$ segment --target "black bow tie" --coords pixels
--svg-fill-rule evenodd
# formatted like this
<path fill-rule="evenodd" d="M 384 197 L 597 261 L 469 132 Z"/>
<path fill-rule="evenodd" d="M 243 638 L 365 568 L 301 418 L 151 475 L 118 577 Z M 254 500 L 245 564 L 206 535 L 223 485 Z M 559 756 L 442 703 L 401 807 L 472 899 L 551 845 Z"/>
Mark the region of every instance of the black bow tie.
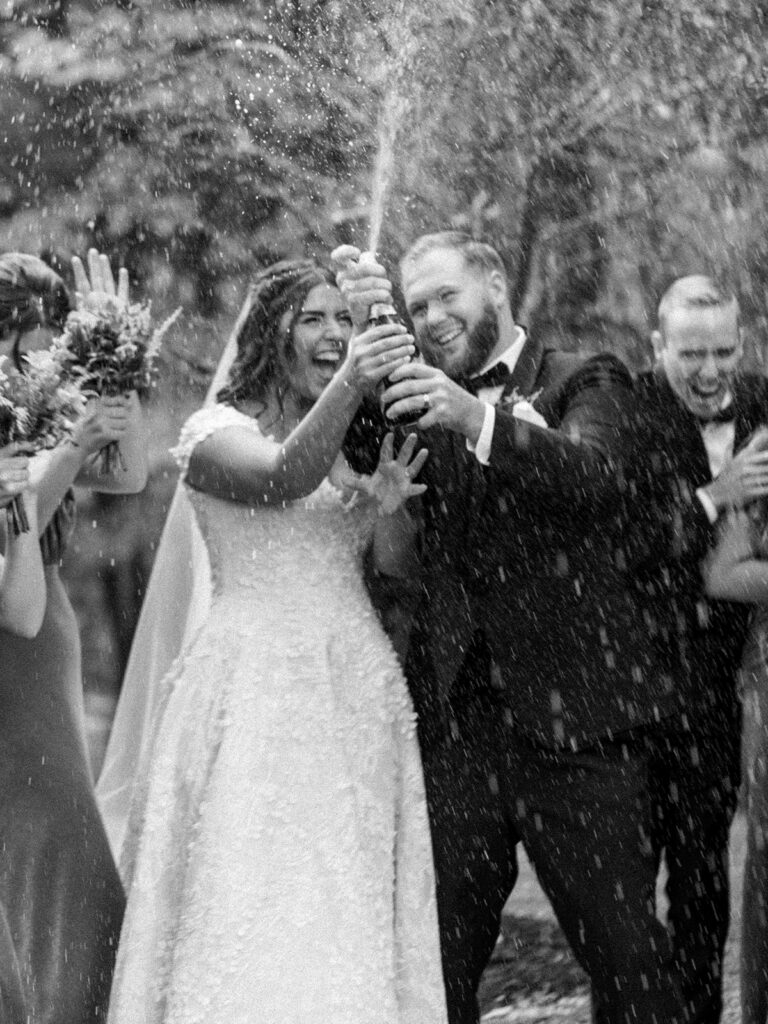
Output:
<path fill-rule="evenodd" d="M 735 421 L 735 414 L 734 403 L 732 402 L 726 407 L 720 410 L 710 417 L 697 417 L 699 424 L 703 426 L 709 423 L 729 423 Z"/>
<path fill-rule="evenodd" d="M 497 387 L 506 384 L 510 376 L 510 370 L 506 363 L 502 361 L 495 364 L 483 373 L 475 376 L 464 379 L 460 382 L 464 389 L 477 396 L 479 389 Z"/>

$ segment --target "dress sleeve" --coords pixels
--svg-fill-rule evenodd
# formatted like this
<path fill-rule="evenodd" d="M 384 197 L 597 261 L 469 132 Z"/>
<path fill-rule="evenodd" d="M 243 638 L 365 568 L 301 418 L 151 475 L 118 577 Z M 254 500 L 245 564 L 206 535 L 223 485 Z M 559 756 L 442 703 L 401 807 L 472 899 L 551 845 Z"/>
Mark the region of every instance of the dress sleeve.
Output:
<path fill-rule="evenodd" d="M 178 444 L 169 451 L 180 469 L 182 479 L 186 476 L 191 456 L 196 446 L 216 431 L 231 426 L 249 427 L 255 431 L 259 431 L 255 421 L 231 406 L 222 404 L 218 404 L 211 406 L 205 406 L 191 415 L 182 428 Z"/>

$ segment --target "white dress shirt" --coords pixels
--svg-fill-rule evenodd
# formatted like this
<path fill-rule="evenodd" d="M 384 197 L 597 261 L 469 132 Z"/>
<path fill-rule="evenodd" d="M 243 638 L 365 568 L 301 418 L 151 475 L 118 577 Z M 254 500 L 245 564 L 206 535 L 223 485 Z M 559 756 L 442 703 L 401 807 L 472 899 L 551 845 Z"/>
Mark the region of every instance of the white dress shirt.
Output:
<path fill-rule="evenodd" d="M 484 465 L 489 465 L 495 422 L 495 407 L 502 395 L 504 390 L 503 384 L 492 387 L 483 387 L 478 390 L 477 397 L 486 404 L 483 424 L 476 445 L 467 440 L 467 449 L 473 452 L 480 463 Z M 523 328 L 516 325 L 514 340 L 503 353 L 485 364 L 476 376 L 481 375 L 499 363 L 505 363 L 510 373 L 514 370 L 526 340 L 526 334 Z"/>

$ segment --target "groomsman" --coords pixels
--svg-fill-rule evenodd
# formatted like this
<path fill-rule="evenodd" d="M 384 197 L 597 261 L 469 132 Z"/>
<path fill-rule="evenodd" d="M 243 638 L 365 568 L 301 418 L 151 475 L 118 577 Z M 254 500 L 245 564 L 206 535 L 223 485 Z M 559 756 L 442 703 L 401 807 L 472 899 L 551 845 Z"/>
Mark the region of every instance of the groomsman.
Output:
<path fill-rule="evenodd" d="M 750 607 L 706 598 L 701 568 L 724 513 L 768 494 L 768 455 L 744 445 L 753 429 L 768 421 L 768 382 L 761 376 L 741 372 L 742 346 L 737 298 L 703 275 L 677 279 L 662 298 L 652 339 L 657 362 L 654 370 L 638 378 L 637 466 L 646 467 L 637 511 L 645 513 L 653 550 L 638 577 L 651 633 L 675 683 L 676 712 L 653 735 L 652 783 L 654 804 L 653 851 L 658 863 L 663 851 L 668 869 L 669 916 L 675 960 L 693 1020 L 711 1024 L 719 1021 L 722 1008 L 722 957 L 729 919 L 728 839 L 739 787 L 740 707 L 736 684 Z"/>
<path fill-rule="evenodd" d="M 597 1021 L 656 1024 L 687 1020 L 678 983 L 669 969 L 670 948 L 666 931 L 654 915 L 655 858 L 652 851 L 648 732 L 673 709 L 670 681 L 659 668 L 634 591 L 626 464 L 634 450 L 634 395 L 625 366 L 609 354 L 587 360 L 546 349 L 513 320 L 504 266 L 494 249 L 456 231 L 421 237 L 401 263 L 403 293 L 423 360 L 395 370 L 383 398 L 390 414 L 417 413 L 421 441 L 431 452 L 424 469 L 423 589 L 413 626 L 406 670 L 417 711 L 437 873 L 442 950 L 451 1024 L 474 1024 L 478 1018 L 475 990 L 497 939 L 501 909 L 516 879 L 515 844 L 521 839 L 577 957 L 590 974 Z M 391 298 L 383 268 L 369 261 L 347 269 L 339 278 L 357 325 L 363 324 L 370 304 Z M 375 414 L 349 439 L 348 454 L 360 469 L 371 455 Z"/>

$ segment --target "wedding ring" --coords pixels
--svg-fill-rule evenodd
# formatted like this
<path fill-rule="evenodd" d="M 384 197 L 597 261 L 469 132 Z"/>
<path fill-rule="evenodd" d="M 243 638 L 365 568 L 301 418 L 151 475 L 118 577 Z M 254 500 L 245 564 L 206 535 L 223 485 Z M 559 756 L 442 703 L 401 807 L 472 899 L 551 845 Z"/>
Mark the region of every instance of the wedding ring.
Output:
<path fill-rule="evenodd" d="M 422 402 L 426 409 L 430 409 L 430 397 L 428 393 L 424 393 L 422 396 Z"/>

